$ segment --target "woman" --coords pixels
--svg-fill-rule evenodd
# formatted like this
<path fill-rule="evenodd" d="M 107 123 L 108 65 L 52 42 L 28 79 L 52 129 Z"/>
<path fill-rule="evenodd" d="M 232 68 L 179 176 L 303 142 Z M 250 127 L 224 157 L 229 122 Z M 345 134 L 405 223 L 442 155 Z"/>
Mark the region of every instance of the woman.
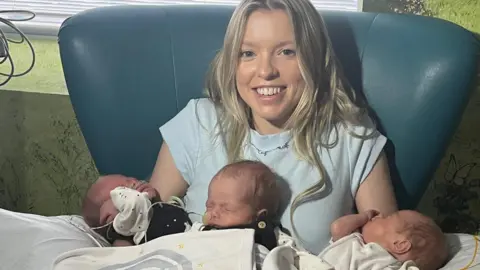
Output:
<path fill-rule="evenodd" d="M 185 196 L 189 212 L 204 213 L 208 183 L 215 173 L 227 163 L 243 158 L 260 160 L 274 169 L 288 186 L 285 190 L 285 210 L 281 217 L 282 225 L 296 235 L 310 252 L 318 253 L 327 245 L 330 238 L 329 226 L 337 218 L 353 211 L 355 206 L 360 212 L 372 208 L 387 215 L 397 209 L 389 174 L 386 158 L 382 151 L 387 139 L 377 132 L 355 94 L 343 76 L 336 59 L 322 19 L 312 4 L 307 0 L 244 0 L 236 8 L 228 26 L 222 48 L 212 63 L 207 79 L 207 99 L 191 100 L 177 116 L 160 128 L 164 140 L 150 183 L 156 188 L 163 199 L 173 196 Z"/>

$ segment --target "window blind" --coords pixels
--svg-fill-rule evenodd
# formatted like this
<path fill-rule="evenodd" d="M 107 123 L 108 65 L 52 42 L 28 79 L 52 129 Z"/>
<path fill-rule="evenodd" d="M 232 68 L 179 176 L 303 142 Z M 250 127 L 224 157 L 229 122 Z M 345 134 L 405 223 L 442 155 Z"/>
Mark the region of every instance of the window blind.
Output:
<path fill-rule="evenodd" d="M 202 4 L 219 5 L 237 5 L 241 0 L 0 0 L 0 10 L 28 10 L 36 13 L 36 17 L 32 20 L 27 22 L 16 22 L 15 24 L 27 34 L 52 36 L 56 36 L 61 23 L 67 18 L 77 13 L 88 9 L 105 6 L 133 4 L 138 5 L 195 4 L 202 5 Z M 310 0 L 318 9 L 329 10 L 360 11 L 362 7 L 362 0 Z M 2 15 L 7 18 L 16 18 L 12 16 L 26 16 L 24 15 Z"/>

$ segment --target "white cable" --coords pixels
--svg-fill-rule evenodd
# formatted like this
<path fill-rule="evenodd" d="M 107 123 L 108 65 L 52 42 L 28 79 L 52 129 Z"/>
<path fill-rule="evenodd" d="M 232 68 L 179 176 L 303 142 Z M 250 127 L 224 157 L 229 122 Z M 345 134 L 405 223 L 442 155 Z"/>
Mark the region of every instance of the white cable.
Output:
<path fill-rule="evenodd" d="M 24 75 L 30 72 L 33 68 L 35 64 L 35 52 L 33 47 L 30 41 L 22 31 L 11 22 L 16 21 L 29 21 L 35 17 L 35 13 L 30 11 L 22 10 L 4 10 L 0 12 L 0 23 L 2 23 L 13 29 L 17 34 L 19 34 L 21 39 L 19 41 L 10 39 L 7 38 L 3 30 L 0 28 L 0 47 L 3 47 L 5 50 L 5 56 L 0 57 L 0 65 L 8 61 L 10 64 L 10 72 L 7 74 L 0 72 L 0 76 L 6 76 L 6 79 L 2 82 L 0 82 L 0 86 L 4 85 L 8 82 L 14 77 L 19 77 Z M 30 67 L 25 71 L 15 75 L 15 67 L 13 59 L 11 54 L 9 50 L 9 43 L 21 44 L 24 42 L 26 42 L 30 49 L 32 54 L 32 61 Z M 26 18 L 22 19 L 7 19 L 2 17 L 2 15 L 7 14 L 17 14 L 19 13 L 24 13 L 30 16 Z"/>

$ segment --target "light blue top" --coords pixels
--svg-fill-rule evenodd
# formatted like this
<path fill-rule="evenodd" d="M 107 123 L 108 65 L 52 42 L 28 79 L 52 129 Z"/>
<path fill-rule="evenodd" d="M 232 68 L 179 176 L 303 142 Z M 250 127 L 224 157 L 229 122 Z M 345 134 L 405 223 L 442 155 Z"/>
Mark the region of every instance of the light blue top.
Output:
<path fill-rule="evenodd" d="M 373 126 L 370 121 L 364 126 L 349 126 L 348 130 L 342 127 L 338 127 L 338 143 L 331 149 L 319 150 L 321 160 L 326 169 L 328 178 L 331 183 L 331 191 L 329 195 L 318 200 L 301 204 L 294 213 L 294 222 L 305 248 L 316 255 L 329 244 L 330 234 L 330 224 L 340 216 L 351 213 L 354 208 L 354 198 L 359 186 L 369 173 L 373 167 L 386 142 L 386 138 L 380 134 L 374 138 L 360 139 L 350 134 L 371 134 Z M 227 162 L 225 148 L 219 138 L 215 140 L 217 117 L 213 103 L 207 98 L 191 100 L 176 116 L 160 128 L 164 140 L 168 146 L 178 169 L 189 185 L 185 199 L 187 210 L 199 214 L 190 216 L 195 221 L 200 221 L 204 212 L 208 186 L 212 178 Z M 280 220 L 285 228 L 292 232 L 292 228 L 290 220 L 290 204 L 296 195 L 304 191 L 319 180 L 319 174 L 315 168 L 297 158 L 290 143 L 288 147 L 283 147 L 291 138 L 289 132 L 271 135 L 261 135 L 254 130 L 250 130 L 250 138 L 244 146 L 244 158 L 258 160 L 270 167 L 283 179 L 283 199 L 288 202 Z M 336 135 L 332 131 L 331 140 Z"/>

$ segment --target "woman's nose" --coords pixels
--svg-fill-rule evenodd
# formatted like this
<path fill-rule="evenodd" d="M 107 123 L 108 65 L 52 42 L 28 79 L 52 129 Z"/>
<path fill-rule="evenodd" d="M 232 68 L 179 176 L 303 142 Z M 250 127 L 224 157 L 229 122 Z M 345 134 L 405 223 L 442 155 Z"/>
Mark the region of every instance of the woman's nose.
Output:
<path fill-rule="evenodd" d="M 271 58 L 272 57 L 265 57 L 261 58 L 257 67 L 257 70 L 258 76 L 265 80 L 270 80 L 274 79 L 279 76 L 278 75 L 278 71 L 273 62 Z"/>

